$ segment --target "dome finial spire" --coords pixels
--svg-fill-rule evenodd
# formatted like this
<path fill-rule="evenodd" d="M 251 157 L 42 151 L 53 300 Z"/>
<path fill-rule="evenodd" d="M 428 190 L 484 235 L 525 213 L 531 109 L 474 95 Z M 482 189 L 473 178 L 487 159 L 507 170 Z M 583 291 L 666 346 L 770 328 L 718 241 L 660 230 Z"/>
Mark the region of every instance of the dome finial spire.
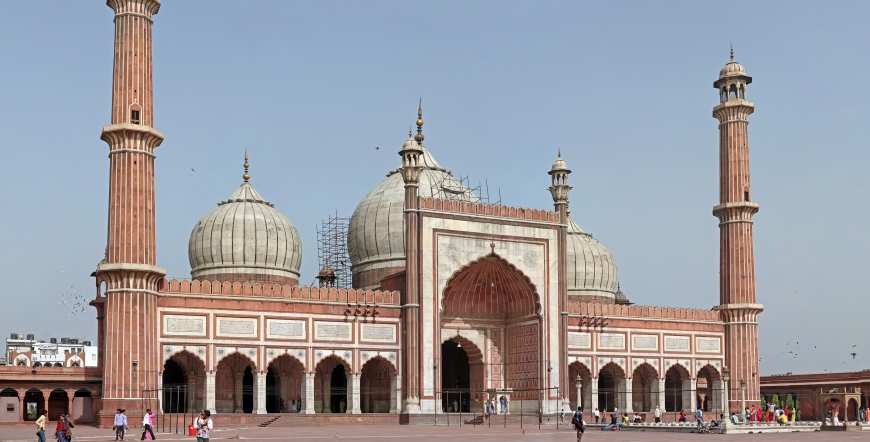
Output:
<path fill-rule="evenodd" d="M 249 167 L 248 158 L 248 153 L 246 148 L 245 150 L 245 157 L 244 155 L 245 161 L 244 166 L 245 172 L 244 170 L 243 178 L 245 183 L 248 183 L 250 176 L 248 172 Z"/>
<path fill-rule="evenodd" d="M 417 134 L 414 139 L 421 144 L 425 137 L 422 133 L 422 127 L 424 123 L 422 119 L 422 96 L 419 101 L 418 112 L 418 119 L 416 120 L 417 130 Z"/>
<path fill-rule="evenodd" d="M 558 158 L 561 158 L 561 148 L 558 148 L 557 152 L 558 156 Z"/>
<path fill-rule="evenodd" d="M 729 43 L 730 45 L 730 60 L 733 61 L 734 59 L 734 53 L 733 44 Z"/>

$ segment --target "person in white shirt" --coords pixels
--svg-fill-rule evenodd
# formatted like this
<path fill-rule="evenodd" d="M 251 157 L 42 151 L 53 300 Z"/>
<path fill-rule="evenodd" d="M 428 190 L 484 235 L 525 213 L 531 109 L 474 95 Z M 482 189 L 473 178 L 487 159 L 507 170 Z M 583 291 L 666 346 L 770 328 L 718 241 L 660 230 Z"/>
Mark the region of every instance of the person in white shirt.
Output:
<path fill-rule="evenodd" d="M 152 427 L 153 425 L 153 418 L 154 414 L 152 413 L 150 409 L 147 409 L 143 416 L 142 425 L 142 429 L 143 427 L 142 433 L 141 440 L 145 440 L 146 436 L 146 433 L 150 433 L 151 440 L 156 440 Z"/>
<path fill-rule="evenodd" d="M 194 420 L 193 425 L 196 431 L 197 442 L 209 442 L 210 432 L 213 428 L 213 423 L 210 417 L 210 410 L 203 410 Z"/>
<path fill-rule="evenodd" d="M 124 413 L 125 410 L 121 409 L 117 409 L 117 413 L 114 417 L 114 427 L 116 435 L 116 441 L 119 440 L 123 441 L 126 431 L 128 428 L 128 424 L 126 415 Z"/>
<path fill-rule="evenodd" d="M 661 421 L 662 412 L 659 405 L 657 405 L 655 410 L 654 411 L 654 415 L 655 421 L 656 423 L 660 423 Z"/>
<path fill-rule="evenodd" d="M 595 408 L 593 414 L 595 418 L 595 423 L 599 423 L 600 415 L 599 409 L 597 408 Z"/>

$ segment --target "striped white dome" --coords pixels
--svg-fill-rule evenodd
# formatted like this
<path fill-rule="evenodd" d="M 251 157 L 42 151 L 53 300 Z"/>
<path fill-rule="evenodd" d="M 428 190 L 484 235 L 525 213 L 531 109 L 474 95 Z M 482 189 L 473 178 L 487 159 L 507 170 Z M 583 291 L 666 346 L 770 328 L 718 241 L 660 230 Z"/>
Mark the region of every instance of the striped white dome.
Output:
<path fill-rule="evenodd" d="M 568 288 L 569 295 L 586 296 L 593 296 L 610 299 L 615 299 L 617 287 L 617 267 L 613 257 L 606 247 L 580 228 L 572 218 L 568 217 L 567 252 Z"/>
<path fill-rule="evenodd" d="M 289 219 L 275 209 L 274 205 L 264 200 L 250 184 L 246 182 L 226 200 L 219 203 L 217 207 L 205 215 L 194 227 L 189 240 L 189 261 L 192 269 L 191 274 L 194 278 L 219 279 L 221 274 L 245 274 L 298 280 L 302 254 L 301 242 L 297 230 Z"/>

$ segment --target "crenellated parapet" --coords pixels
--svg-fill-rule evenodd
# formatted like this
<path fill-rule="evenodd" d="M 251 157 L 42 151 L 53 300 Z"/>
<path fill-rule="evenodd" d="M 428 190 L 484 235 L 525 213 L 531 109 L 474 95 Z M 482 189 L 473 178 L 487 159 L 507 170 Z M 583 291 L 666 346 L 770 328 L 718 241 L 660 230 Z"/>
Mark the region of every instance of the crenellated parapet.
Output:
<path fill-rule="evenodd" d="M 400 291 L 379 291 L 321 287 L 296 286 L 276 284 L 268 284 L 210 281 L 203 281 L 171 278 L 163 278 L 158 291 L 162 294 L 198 295 L 216 295 L 232 297 L 261 298 L 278 298 L 290 301 L 335 302 L 350 304 L 362 304 L 393 305 L 398 306 L 400 301 Z"/>
<path fill-rule="evenodd" d="M 712 310 L 681 308 L 645 306 L 591 303 L 584 303 L 569 300 L 568 311 L 570 316 L 599 316 L 657 319 L 718 322 L 723 320 L 721 311 Z"/>
<path fill-rule="evenodd" d="M 479 203 L 472 202 L 420 197 L 418 202 L 420 210 L 425 210 L 446 212 L 500 218 L 535 221 L 553 223 L 557 224 L 562 223 L 557 213 L 553 211 Z"/>

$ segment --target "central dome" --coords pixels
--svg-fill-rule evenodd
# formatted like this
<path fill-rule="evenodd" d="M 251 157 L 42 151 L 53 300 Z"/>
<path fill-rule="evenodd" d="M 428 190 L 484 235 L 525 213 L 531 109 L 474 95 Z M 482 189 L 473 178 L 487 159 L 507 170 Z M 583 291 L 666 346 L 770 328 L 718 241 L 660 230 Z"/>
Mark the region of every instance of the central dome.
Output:
<path fill-rule="evenodd" d="M 298 285 L 302 252 L 299 234 L 289 219 L 275 209 L 274 205 L 264 200 L 248 181 L 246 171 L 246 181 L 226 200 L 221 202 L 195 225 L 189 239 L 189 257 L 192 278 L 199 280 L 283 284 Z"/>
<path fill-rule="evenodd" d="M 567 232 L 567 254 L 568 294 L 578 296 L 585 302 L 594 302 L 615 303 L 617 294 L 617 268 L 613 257 L 607 248 L 589 234 L 581 229 L 574 220 L 569 217 Z"/>
<path fill-rule="evenodd" d="M 405 193 L 403 178 L 397 169 L 388 173 L 387 178 L 366 195 L 355 209 L 348 226 L 348 249 L 352 267 L 354 288 L 375 289 L 379 287 L 381 279 L 405 270 L 404 197 Z M 451 172 L 440 166 L 428 150 L 421 145 L 423 152 L 421 159 L 423 170 L 419 178 L 418 196 L 423 197 L 439 197 L 472 202 L 480 202 L 479 198 L 458 180 L 453 177 Z M 410 136 L 408 142 L 415 142 Z"/>

